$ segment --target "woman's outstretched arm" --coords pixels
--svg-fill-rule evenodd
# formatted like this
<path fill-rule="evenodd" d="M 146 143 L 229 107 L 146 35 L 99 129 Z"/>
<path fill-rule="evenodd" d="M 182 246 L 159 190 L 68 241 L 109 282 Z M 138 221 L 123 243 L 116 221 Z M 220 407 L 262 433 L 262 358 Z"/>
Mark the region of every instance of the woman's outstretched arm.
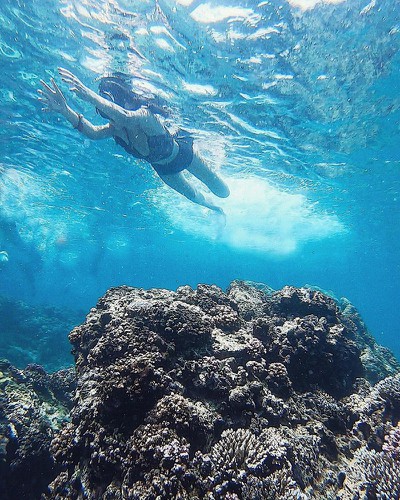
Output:
<path fill-rule="evenodd" d="M 129 128 L 131 121 L 140 122 L 142 128 L 145 133 L 149 135 L 156 135 L 164 133 L 165 131 L 162 125 L 155 115 L 143 107 L 137 110 L 128 110 L 117 104 L 109 100 L 102 97 L 87 87 L 73 74 L 69 71 L 63 68 L 58 68 L 59 73 L 63 81 L 70 86 L 70 90 L 83 100 L 93 105 L 110 119 L 123 126 Z"/>
<path fill-rule="evenodd" d="M 68 106 L 66 99 L 54 80 L 55 79 L 51 79 L 51 83 L 52 87 L 47 84 L 42 80 L 40 82 L 43 88 L 37 91 L 40 95 L 39 99 L 45 106 L 42 110 L 46 112 L 54 111 L 59 113 L 65 117 L 71 124 L 75 128 L 91 139 L 95 140 L 107 138 L 113 136 L 113 126 L 109 124 L 102 126 L 95 126 L 88 120 Z"/>
<path fill-rule="evenodd" d="M 70 90 L 83 100 L 93 105 L 106 115 L 112 120 L 121 122 L 120 121 L 131 116 L 136 112 L 129 111 L 118 105 L 102 97 L 87 87 L 73 74 L 69 71 L 63 68 L 58 68 L 59 73 L 63 81 L 69 85 L 70 85 Z"/>

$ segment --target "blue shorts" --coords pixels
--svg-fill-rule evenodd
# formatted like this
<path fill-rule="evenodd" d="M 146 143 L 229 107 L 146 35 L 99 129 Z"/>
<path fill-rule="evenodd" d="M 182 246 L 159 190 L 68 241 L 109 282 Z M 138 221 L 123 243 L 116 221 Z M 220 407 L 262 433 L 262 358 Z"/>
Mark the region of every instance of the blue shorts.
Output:
<path fill-rule="evenodd" d="M 182 135 L 180 136 L 174 136 L 174 140 L 177 144 L 179 149 L 178 153 L 174 159 L 170 162 L 165 164 L 160 164 L 152 163 L 153 167 L 159 175 L 167 175 L 177 173 L 187 168 L 191 163 L 193 159 L 193 145 L 194 139 L 189 135 Z"/>

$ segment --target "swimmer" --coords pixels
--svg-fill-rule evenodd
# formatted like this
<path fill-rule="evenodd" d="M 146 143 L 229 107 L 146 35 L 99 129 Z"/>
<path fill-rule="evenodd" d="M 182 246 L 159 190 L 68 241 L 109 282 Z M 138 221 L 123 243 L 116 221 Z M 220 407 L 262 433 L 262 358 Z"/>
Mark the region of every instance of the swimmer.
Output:
<path fill-rule="evenodd" d="M 101 116 L 109 121 L 107 125 L 97 126 L 69 107 L 61 90 L 52 78 L 50 85 L 41 80 L 42 89 L 38 90 L 45 112 L 54 111 L 59 113 L 67 119 L 73 127 L 90 139 L 95 140 L 112 138 L 130 154 L 137 158 L 146 160 L 166 184 L 193 202 L 223 215 L 223 210 L 207 195 L 198 190 L 182 172 L 187 171 L 208 187 L 213 194 L 221 198 L 227 198 L 230 193 L 228 186 L 205 162 L 193 149 L 193 138 L 182 130 L 172 135 L 167 129 L 162 119 L 167 117 L 168 113 L 163 107 L 158 105 L 154 98 L 147 99 L 134 92 L 122 76 L 118 74 L 100 79 L 99 94 L 86 87 L 78 78 L 66 69 L 58 68 L 59 73 L 62 79 L 79 98 L 93 105 Z"/>

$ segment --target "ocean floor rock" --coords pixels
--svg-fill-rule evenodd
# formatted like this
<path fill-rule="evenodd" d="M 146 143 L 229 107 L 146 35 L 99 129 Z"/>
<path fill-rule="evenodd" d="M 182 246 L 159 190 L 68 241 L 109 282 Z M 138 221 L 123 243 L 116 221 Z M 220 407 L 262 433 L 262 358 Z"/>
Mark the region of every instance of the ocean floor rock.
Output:
<path fill-rule="evenodd" d="M 45 490 L 50 479 L 56 476 L 60 468 L 54 461 L 49 451 L 51 440 L 60 429 L 63 422 L 69 418 L 69 412 L 72 406 L 72 399 L 75 389 L 75 377 L 73 368 L 48 375 L 39 365 L 30 365 L 24 370 L 18 370 L 6 361 L 0 361 L 0 499 L 5 500 L 16 500 L 40 498 L 41 494 Z"/>
<path fill-rule="evenodd" d="M 50 486 L 45 498 L 58 499 L 98 498 L 117 499 L 225 499 L 388 498 L 376 496 L 386 491 L 388 483 L 394 492 L 398 486 L 397 425 L 400 419 L 400 377 L 396 360 L 378 347 L 347 302 L 342 306 L 316 289 L 286 287 L 275 292 L 266 287 L 233 281 L 226 293 L 215 286 L 181 287 L 176 292 L 119 287 L 109 290 L 88 315 L 85 322 L 73 330 L 70 336 L 76 363 L 77 390 L 69 422 L 54 436 L 50 448 L 57 477 L 49 477 Z M 380 472 L 385 483 L 379 483 Z"/>

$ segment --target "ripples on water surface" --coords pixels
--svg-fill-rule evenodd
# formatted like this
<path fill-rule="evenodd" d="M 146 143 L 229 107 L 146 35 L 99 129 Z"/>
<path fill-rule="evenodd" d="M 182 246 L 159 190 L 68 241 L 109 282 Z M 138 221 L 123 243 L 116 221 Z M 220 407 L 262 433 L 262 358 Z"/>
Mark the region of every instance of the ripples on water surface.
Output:
<path fill-rule="evenodd" d="M 311 283 L 347 296 L 358 306 L 376 337 L 399 352 L 395 310 L 398 302 L 399 262 L 399 84 L 400 8 L 397 1 L 353 1 L 313 6 L 311 0 L 250 2 L 152 1 L 93 1 L 31 0 L 27 2 L 4 0 L 0 8 L 0 41 L 1 79 L 0 250 L 8 251 L 9 261 L 0 270 L 2 291 L 25 300 L 89 307 L 108 286 L 122 284 L 174 287 L 182 283 L 214 282 L 224 287 L 233 278 L 253 279 L 274 285 Z M 222 203 L 227 214 L 227 227 L 221 228 L 213 216 L 165 188 L 146 164 L 129 157 L 110 140 L 99 143 L 86 141 L 55 115 L 43 115 L 35 96 L 39 79 L 55 76 L 57 66 L 67 67 L 95 90 L 97 77 L 117 70 L 131 75 L 134 87 L 165 97 L 174 109 L 174 122 L 193 131 L 205 156 L 228 180 L 233 195 Z M 101 123 L 91 108 L 68 95 L 71 105 L 97 123 Z"/>

